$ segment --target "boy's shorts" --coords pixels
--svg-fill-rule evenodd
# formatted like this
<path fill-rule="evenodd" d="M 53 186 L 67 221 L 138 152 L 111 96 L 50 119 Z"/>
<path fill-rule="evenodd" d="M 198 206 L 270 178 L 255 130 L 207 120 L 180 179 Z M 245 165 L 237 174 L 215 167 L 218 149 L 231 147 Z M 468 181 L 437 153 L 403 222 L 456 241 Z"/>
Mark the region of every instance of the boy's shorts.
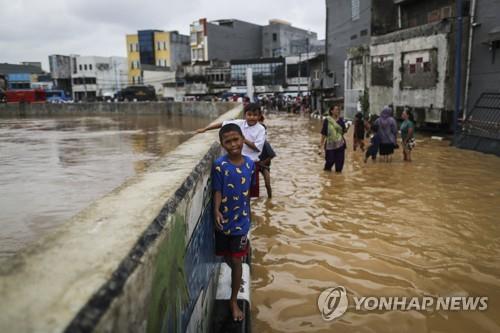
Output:
<path fill-rule="evenodd" d="M 248 252 L 248 239 L 247 235 L 226 235 L 220 232 L 216 231 L 215 234 L 215 247 L 217 256 L 242 257 L 246 256 Z"/>

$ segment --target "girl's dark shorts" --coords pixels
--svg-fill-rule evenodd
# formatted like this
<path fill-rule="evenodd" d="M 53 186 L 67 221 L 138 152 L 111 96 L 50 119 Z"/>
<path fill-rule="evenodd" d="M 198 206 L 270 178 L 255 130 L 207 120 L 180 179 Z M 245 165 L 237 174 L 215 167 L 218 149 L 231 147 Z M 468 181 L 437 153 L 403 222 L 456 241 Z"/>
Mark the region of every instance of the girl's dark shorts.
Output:
<path fill-rule="evenodd" d="M 390 155 L 394 153 L 394 144 L 390 143 L 386 144 L 381 143 L 379 146 L 379 154 L 382 155 Z"/>
<path fill-rule="evenodd" d="M 242 257 L 246 256 L 248 252 L 248 239 L 247 235 L 226 235 L 221 232 L 215 231 L 215 247 L 217 256 Z"/>

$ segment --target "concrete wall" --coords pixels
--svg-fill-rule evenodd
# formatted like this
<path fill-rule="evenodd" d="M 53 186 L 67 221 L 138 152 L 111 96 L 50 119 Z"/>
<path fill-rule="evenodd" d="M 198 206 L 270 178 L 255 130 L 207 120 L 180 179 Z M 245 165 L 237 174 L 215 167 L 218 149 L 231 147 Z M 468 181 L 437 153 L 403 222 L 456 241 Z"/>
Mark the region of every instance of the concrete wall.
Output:
<path fill-rule="evenodd" d="M 66 116 L 71 115 L 88 116 L 97 115 L 100 113 L 108 113 L 145 114 L 171 113 L 197 115 L 211 117 L 218 116 L 232 108 L 236 107 L 237 103 L 227 102 L 132 102 L 128 103 L 85 103 L 63 104 L 51 104 L 47 103 L 18 105 L 20 104 L 0 104 L 0 118 L 5 117 L 36 116 Z"/>
<path fill-rule="evenodd" d="M 70 222 L 0 267 L 0 331 L 5 332 L 170 332 L 205 332 L 208 328 L 218 268 L 213 252 L 212 221 L 210 197 L 210 171 L 212 162 L 221 153 L 216 130 L 193 137 L 156 163 L 146 172 L 134 177 L 72 218 Z M 241 105 L 222 116 L 219 120 L 237 117 L 241 112 Z"/>

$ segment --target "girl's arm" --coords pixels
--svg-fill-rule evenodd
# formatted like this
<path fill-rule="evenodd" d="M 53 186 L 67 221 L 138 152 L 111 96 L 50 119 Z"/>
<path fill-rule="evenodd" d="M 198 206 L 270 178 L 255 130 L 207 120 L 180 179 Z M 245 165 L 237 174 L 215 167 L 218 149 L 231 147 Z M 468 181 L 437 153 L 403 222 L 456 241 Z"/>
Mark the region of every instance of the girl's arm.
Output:
<path fill-rule="evenodd" d="M 199 129 L 196 130 L 197 133 L 203 133 L 208 130 L 210 130 L 217 129 L 222 127 L 222 123 L 217 123 L 209 125 L 207 127 Z"/>
<path fill-rule="evenodd" d="M 245 138 L 244 141 L 245 144 L 253 150 L 259 152 L 260 152 L 260 151 L 256 145 L 252 142 Z"/>
<path fill-rule="evenodd" d="M 414 130 L 413 127 L 409 127 L 408 130 L 407 136 L 405 141 L 404 139 L 405 145 L 409 140 L 409 139 L 413 137 Z"/>
<path fill-rule="evenodd" d="M 325 135 L 321 135 L 321 138 L 319 148 L 319 154 L 321 154 L 325 145 L 326 137 Z"/>

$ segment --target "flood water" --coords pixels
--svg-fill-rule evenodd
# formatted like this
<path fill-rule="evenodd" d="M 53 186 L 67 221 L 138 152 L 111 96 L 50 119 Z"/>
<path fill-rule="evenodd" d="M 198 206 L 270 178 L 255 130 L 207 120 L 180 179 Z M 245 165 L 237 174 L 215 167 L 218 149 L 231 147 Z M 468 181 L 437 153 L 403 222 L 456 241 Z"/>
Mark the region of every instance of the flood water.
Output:
<path fill-rule="evenodd" d="M 321 121 L 293 116 L 272 116 L 267 120 L 269 140 L 279 156 L 273 160 L 271 171 L 274 197 L 270 200 L 262 197 L 253 202 L 252 321 L 254 332 L 500 332 L 500 159 L 494 156 L 452 148 L 447 141 L 438 141 L 419 135 L 413 163 L 402 163 L 402 151 L 396 149 L 393 164 L 363 162 L 362 152 L 352 152 L 351 131 L 347 136 L 349 148 L 343 173 L 339 175 L 323 172 L 323 157 L 317 154 Z M 487 311 L 356 311 L 351 296 L 469 296 L 489 296 Z M 349 308 L 343 316 L 333 321 L 323 321 L 316 302 L 322 290 L 343 285 L 348 292 Z"/>
<path fill-rule="evenodd" d="M 126 178 L 144 171 L 151 162 L 170 151 L 193 135 L 195 129 L 205 126 L 210 120 L 205 117 L 166 115 L 118 115 L 102 117 L 71 117 L 0 119 L 0 260 L 4 260 L 65 221 L 76 213 L 124 182 Z"/>

